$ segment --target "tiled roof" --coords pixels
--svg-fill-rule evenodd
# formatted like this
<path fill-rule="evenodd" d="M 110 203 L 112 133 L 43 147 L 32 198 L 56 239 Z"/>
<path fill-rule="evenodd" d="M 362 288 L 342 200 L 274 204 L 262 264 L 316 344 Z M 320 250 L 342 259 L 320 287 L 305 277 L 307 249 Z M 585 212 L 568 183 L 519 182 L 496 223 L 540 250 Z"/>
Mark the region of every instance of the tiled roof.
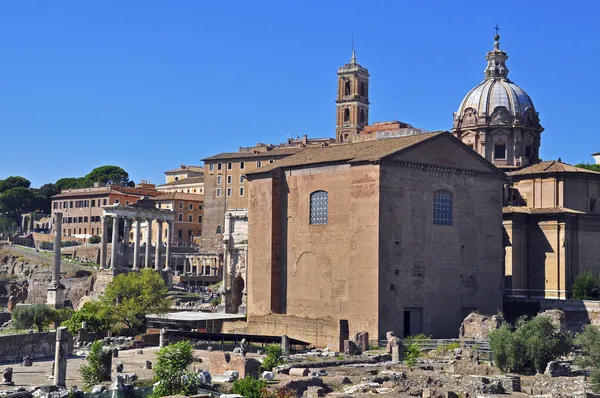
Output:
<path fill-rule="evenodd" d="M 195 177 L 191 177 L 174 181 L 160 185 L 156 188 L 165 187 L 186 184 L 194 184 L 203 183 L 204 181 L 204 176 L 197 176 Z"/>
<path fill-rule="evenodd" d="M 53 198 L 86 197 L 93 196 L 104 196 L 108 194 L 118 194 L 138 197 L 147 196 L 154 196 L 160 193 L 154 189 L 145 188 L 129 187 L 115 185 L 110 186 L 75 189 L 67 190 L 51 197 Z"/>
<path fill-rule="evenodd" d="M 436 137 L 450 133 L 444 132 L 429 133 L 403 137 L 344 144 L 335 145 L 324 147 L 307 148 L 303 151 L 295 155 L 258 169 L 246 173 L 247 175 L 256 174 L 267 172 L 280 167 L 289 167 L 346 161 L 353 162 L 370 162 L 377 161 L 385 157 L 424 141 Z"/>
<path fill-rule="evenodd" d="M 180 200 L 195 201 L 199 201 L 203 202 L 204 198 L 204 195 L 187 193 L 175 192 L 170 193 L 166 193 L 150 198 L 155 201 L 166 200 Z"/>
<path fill-rule="evenodd" d="M 525 206 L 508 206 L 503 208 L 503 213 L 509 213 L 532 214 L 558 214 L 562 213 L 575 214 L 585 214 L 587 213 L 576 210 L 567 208 L 560 206 L 555 207 L 537 208 L 533 208 Z"/>
<path fill-rule="evenodd" d="M 544 161 L 539 163 L 522 169 L 518 171 L 506 173 L 510 176 L 516 176 L 532 174 L 553 173 L 564 173 L 571 172 L 587 173 L 594 174 L 600 176 L 600 173 L 590 170 L 573 166 L 568 164 L 557 161 Z"/>
<path fill-rule="evenodd" d="M 257 158 L 272 157 L 283 156 L 287 156 L 295 154 L 307 148 L 303 147 L 290 147 L 286 148 L 273 148 L 273 149 L 261 152 L 238 152 L 222 153 L 203 159 L 203 161 L 222 160 L 238 159 Z"/>
<path fill-rule="evenodd" d="M 182 172 L 187 171 L 198 172 L 202 172 L 204 171 L 203 167 L 199 166 L 191 166 L 181 165 L 179 168 L 170 170 L 164 172 L 165 174 L 172 173 Z"/>

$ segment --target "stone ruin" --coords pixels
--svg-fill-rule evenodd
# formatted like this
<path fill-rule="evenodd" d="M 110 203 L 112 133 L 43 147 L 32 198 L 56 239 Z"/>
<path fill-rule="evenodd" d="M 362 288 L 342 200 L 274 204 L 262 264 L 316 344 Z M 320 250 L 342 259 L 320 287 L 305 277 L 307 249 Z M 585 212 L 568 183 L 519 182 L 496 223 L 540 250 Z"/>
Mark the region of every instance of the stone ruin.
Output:
<path fill-rule="evenodd" d="M 475 340 L 484 341 L 489 340 L 489 333 L 493 330 L 499 329 L 505 321 L 504 317 L 500 314 L 491 316 L 484 315 L 473 312 L 464 319 L 459 330 L 459 340 Z"/>
<path fill-rule="evenodd" d="M 234 371 L 237 372 L 239 378 L 243 378 L 247 376 L 251 376 L 258 379 L 260 375 L 260 363 L 257 359 L 244 356 L 240 354 L 233 354 L 221 351 L 212 351 L 209 355 L 209 373 L 212 375 L 214 380 L 217 376 L 215 375 L 226 375 L 226 372 L 230 372 Z"/>

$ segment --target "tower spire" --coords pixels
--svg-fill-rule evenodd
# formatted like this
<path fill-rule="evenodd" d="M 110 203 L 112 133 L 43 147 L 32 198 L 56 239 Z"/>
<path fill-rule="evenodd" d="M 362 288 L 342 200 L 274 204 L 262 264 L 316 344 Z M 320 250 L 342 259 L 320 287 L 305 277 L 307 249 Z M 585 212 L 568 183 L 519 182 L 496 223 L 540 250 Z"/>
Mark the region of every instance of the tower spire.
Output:
<path fill-rule="evenodd" d="M 352 49 L 351 47 L 352 53 L 351 60 L 351 64 L 356 64 L 356 58 L 354 46 L 354 31 L 352 28 Z"/>
<path fill-rule="evenodd" d="M 507 76 L 509 71 L 504 62 L 508 59 L 506 52 L 500 50 L 500 35 L 498 34 L 499 28 L 497 24 L 494 28 L 496 31 L 494 38 L 494 49 L 486 54 L 486 59 L 488 62 L 487 66 L 484 72 L 486 80 L 495 79 L 503 79 L 508 80 Z"/>

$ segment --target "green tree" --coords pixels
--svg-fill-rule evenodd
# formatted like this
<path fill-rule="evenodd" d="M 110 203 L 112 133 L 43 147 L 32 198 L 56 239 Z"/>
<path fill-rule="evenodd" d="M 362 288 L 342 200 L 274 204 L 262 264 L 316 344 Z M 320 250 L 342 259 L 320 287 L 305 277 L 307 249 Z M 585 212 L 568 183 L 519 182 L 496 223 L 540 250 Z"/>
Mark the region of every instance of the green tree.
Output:
<path fill-rule="evenodd" d="M 168 291 L 161 276 L 155 270 L 145 269 L 139 273 L 119 274 L 113 280 L 107 287 L 101 301 L 102 305 L 109 311 L 113 321 L 126 326 L 135 333 L 143 332 L 145 328 L 145 316 L 148 314 L 159 314 L 168 312 L 170 309 L 171 302 L 167 295 Z"/>
<path fill-rule="evenodd" d="M 2 233 L 13 234 L 17 229 L 17 223 L 13 220 L 5 216 L 1 215 L 0 216 L 0 233 Z"/>
<path fill-rule="evenodd" d="M 271 344 L 266 347 L 265 352 L 266 350 L 266 355 L 261 365 L 262 369 L 266 371 L 272 371 L 273 368 L 279 365 L 283 362 L 282 359 L 282 354 L 283 354 L 281 346 L 277 344 Z"/>
<path fill-rule="evenodd" d="M 99 301 L 91 301 L 85 303 L 79 310 L 74 312 L 70 318 L 61 323 L 61 326 L 66 326 L 71 334 L 76 334 L 79 330 L 81 328 L 82 322 L 86 322 L 87 330 L 91 333 L 104 333 L 110 329 L 110 320 L 108 311 Z"/>
<path fill-rule="evenodd" d="M 48 329 L 49 324 L 55 319 L 55 311 L 46 305 L 42 304 L 36 304 L 32 305 L 27 305 L 17 306 L 12 313 L 12 319 L 16 329 L 30 329 L 35 326 L 38 332 L 41 332 Z"/>
<path fill-rule="evenodd" d="M 102 340 L 97 340 L 91 344 L 89 354 L 87 358 L 87 365 L 83 365 L 79 368 L 86 387 L 90 387 L 105 381 L 107 374 L 110 378 L 109 357 L 112 355 L 110 351 L 105 349 Z"/>
<path fill-rule="evenodd" d="M 129 181 L 129 176 L 127 172 L 120 167 L 111 165 L 107 165 L 105 166 L 97 167 L 84 177 L 85 180 L 88 186 L 93 186 L 93 184 L 97 182 L 101 185 L 120 184 L 127 184 Z"/>
<path fill-rule="evenodd" d="M 83 178 L 79 178 L 69 177 L 67 178 L 62 178 L 56 181 L 55 186 L 58 191 L 61 191 L 69 189 L 73 189 L 82 188 L 86 187 L 86 184 Z"/>
<path fill-rule="evenodd" d="M 17 176 L 12 176 L 0 181 L 0 193 L 15 188 L 19 187 L 27 189 L 30 188 L 31 182 L 23 177 Z"/>
<path fill-rule="evenodd" d="M 600 172 L 600 164 L 595 164 L 583 163 L 579 163 L 581 164 L 576 164 L 575 167 L 583 168 L 586 169 L 597 172 Z"/>
<path fill-rule="evenodd" d="M 47 214 L 51 213 L 51 201 L 52 203 L 51 197 L 59 193 L 60 193 L 54 184 L 48 183 L 50 184 L 45 184 L 40 187 L 36 192 L 38 197 L 38 207 L 41 212 Z"/>
<path fill-rule="evenodd" d="M 591 270 L 585 270 L 578 274 L 574 280 L 572 289 L 573 293 L 573 298 L 579 300 L 598 300 L 600 297 L 600 280 L 592 274 Z"/>
<path fill-rule="evenodd" d="M 88 239 L 88 243 L 91 244 L 96 244 L 101 242 L 101 237 L 98 235 L 93 235 Z"/>
<path fill-rule="evenodd" d="M 196 395 L 200 386 L 200 381 L 196 375 L 188 369 L 194 360 L 192 344 L 188 341 L 180 341 L 180 342 L 166 346 L 160 349 L 157 354 L 157 361 L 154 369 L 155 381 L 159 382 L 154 391 L 154 395 L 161 396 L 186 395 Z"/>
<path fill-rule="evenodd" d="M 0 212 L 4 212 L 10 218 L 18 222 L 21 214 L 28 212 L 35 211 L 39 202 L 39 197 L 33 190 L 22 187 L 14 187 L 5 191 L 0 194 Z"/>
<path fill-rule="evenodd" d="M 496 365 L 505 372 L 522 372 L 528 364 L 539 372 L 543 372 L 548 362 L 569 353 L 572 346 L 572 336 L 568 333 L 558 331 L 548 316 L 537 316 L 529 320 L 524 317 L 518 319 L 514 328 L 504 324 L 500 329 L 491 332 L 489 338 Z"/>
<path fill-rule="evenodd" d="M 242 379 L 236 380 L 234 381 L 232 390 L 234 394 L 238 394 L 243 396 L 246 398 L 262 398 L 263 394 L 266 387 L 266 383 L 262 380 L 257 380 L 250 376 L 247 376 Z"/>
<path fill-rule="evenodd" d="M 581 355 L 575 358 L 575 364 L 585 368 L 591 368 L 590 375 L 592 389 L 594 393 L 600 393 L 600 328 L 594 325 L 585 325 L 583 332 L 578 335 L 575 339 L 575 344 L 581 347 Z"/>

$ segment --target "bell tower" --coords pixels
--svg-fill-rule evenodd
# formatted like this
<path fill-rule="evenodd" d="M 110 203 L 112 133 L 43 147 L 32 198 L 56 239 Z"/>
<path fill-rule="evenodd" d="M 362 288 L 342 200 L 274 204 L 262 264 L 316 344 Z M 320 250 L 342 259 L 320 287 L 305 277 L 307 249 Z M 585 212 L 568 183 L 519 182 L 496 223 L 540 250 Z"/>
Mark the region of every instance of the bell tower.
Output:
<path fill-rule="evenodd" d="M 361 130 L 368 125 L 369 105 L 368 93 L 369 87 L 369 74 L 367 69 L 359 65 L 356 61 L 355 51 L 352 49 L 352 56 L 349 63 L 338 69 L 338 89 L 336 103 L 336 142 L 351 142 L 355 140 Z"/>

